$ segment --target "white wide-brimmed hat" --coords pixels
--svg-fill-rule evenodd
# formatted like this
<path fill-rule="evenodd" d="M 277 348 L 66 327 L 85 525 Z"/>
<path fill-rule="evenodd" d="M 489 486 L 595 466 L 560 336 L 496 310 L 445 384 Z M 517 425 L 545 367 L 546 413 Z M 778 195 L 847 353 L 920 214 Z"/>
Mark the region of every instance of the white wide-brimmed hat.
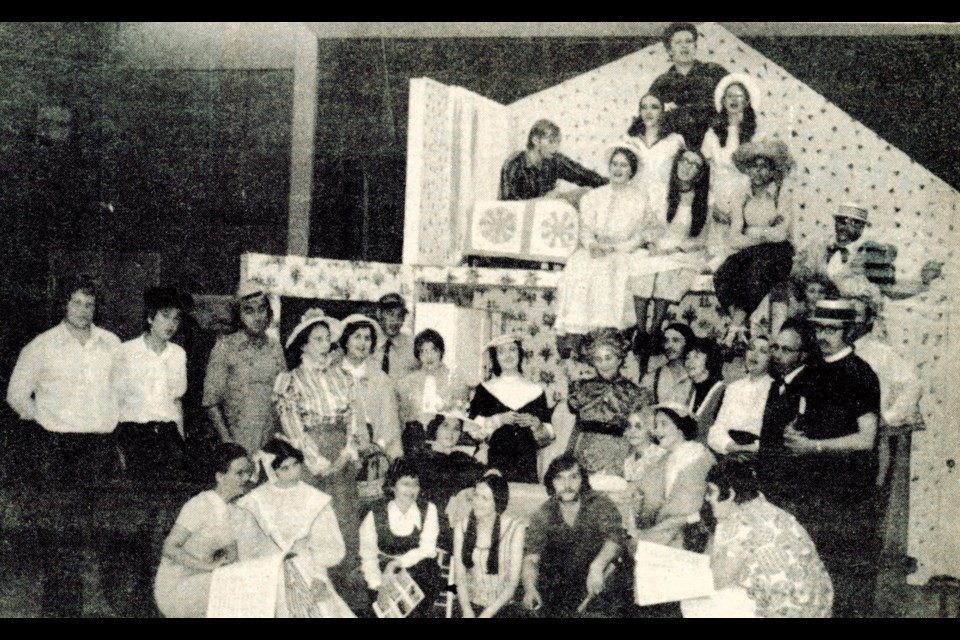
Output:
<path fill-rule="evenodd" d="M 367 315 L 357 313 L 355 314 L 351 314 L 341 320 L 341 327 L 340 334 L 342 334 L 349 324 L 357 322 L 367 322 L 372 325 L 376 334 L 377 346 L 383 345 L 386 338 L 384 333 L 378 322 Z"/>
<path fill-rule="evenodd" d="M 522 343 L 523 339 L 520 334 L 511 332 L 499 336 L 492 339 L 484 346 L 484 350 L 501 346 L 515 342 Z"/>
<path fill-rule="evenodd" d="M 838 210 L 834 215 L 834 219 L 839 217 L 860 220 L 870 225 L 868 217 L 869 212 L 866 206 L 858 203 L 849 202 L 839 205 Z"/>

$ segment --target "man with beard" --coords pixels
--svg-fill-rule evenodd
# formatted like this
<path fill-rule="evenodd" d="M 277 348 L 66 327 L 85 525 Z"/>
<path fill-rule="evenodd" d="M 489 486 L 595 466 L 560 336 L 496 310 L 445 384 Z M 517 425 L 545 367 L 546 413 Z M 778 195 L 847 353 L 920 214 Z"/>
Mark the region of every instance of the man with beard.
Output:
<path fill-rule="evenodd" d="M 656 369 L 642 377 L 640 386 L 653 393 L 654 403 L 674 403 L 685 405 L 689 402 L 693 389 L 693 383 L 684 367 L 685 357 L 695 342 L 695 335 L 689 326 L 679 323 L 674 323 L 667 326 L 662 333 L 663 351 L 666 362 Z"/>
<path fill-rule="evenodd" d="M 619 561 L 624 548 L 625 534 L 620 513 L 609 498 L 590 489 L 587 473 L 572 454 L 567 453 L 552 461 L 545 475 L 544 482 L 550 497 L 531 517 L 525 540 L 525 554 L 521 576 L 524 589 L 523 604 L 529 610 L 544 618 L 581 616 L 620 617 L 629 603 L 629 573 Z"/>
<path fill-rule="evenodd" d="M 850 300 L 825 300 L 818 303 L 812 321 L 822 358 L 803 373 L 797 420 L 783 431 L 785 448 L 791 455 L 792 478 L 790 490 L 796 518 L 810 533 L 834 581 L 836 593 L 834 614 L 838 617 L 866 617 L 871 615 L 878 554 L 877 477 L 876 441 L 880 408 L 880 388 L 877 376 L 867 363 L 854 353 L 852 342 L 857 310 Z"/>

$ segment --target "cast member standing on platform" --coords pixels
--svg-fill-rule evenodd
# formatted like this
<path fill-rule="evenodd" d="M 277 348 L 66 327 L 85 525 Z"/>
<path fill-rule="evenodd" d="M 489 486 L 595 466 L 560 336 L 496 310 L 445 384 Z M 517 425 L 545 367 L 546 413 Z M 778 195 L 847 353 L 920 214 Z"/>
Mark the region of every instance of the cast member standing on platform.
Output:
<path fill-rule="evenodd" d="M 850 300 L 826 300 L 819 303 L 812 319 L 823 360 L 810 366 L 804 374 L 800 412 L 795 427 L 788 426 L 784 434 L 785 446 L 794 456 L 792 464 L 794 514 L 811 535 L 831 575 L 836 589 L 835 611 L 836 617 L 867 617 L 871 616 L 879 555 L 876 442 L 880 409 L 880 386 L 877 376 L 867 363 L 854 353 L 851 337 L 857 311 Z"/>
<path fill-rule="evenodd" d="M 587 189 L 607 184 L 607 179 L 575 162 L 558 151 L 561 141 L 560 128 L 553 122 L 541 119 L 534 123 L 528 135 L 527 149 L 513 154 L 504 164 L 501 172 L 499 200 L 526 200 L 543 197 L 552 198 L 564 197 L 575 203 Z M 561 194 L 556 188 L 559 178 L 584 188 Z"/>
<path fill-rule="evenodd" d="M 487 343 L 491 377 L 479 385 L 470 404 L 469 417 L 482 427 L 476 435 L 489 441 L 488 462 L 490 467 L 499 469 L 508 481 L 534 483 L 538 482 L 537 465 L 537 451 L 542 446 L 546 446 L 555 436 L 550 424 L 551 414 L 543 387 L 523 378 L 522 367 L 524 354 L 520 337 L 513 334 L 506 334 Z"/>
<path fill-rule="evenodd" d="M 285 370 L 284 356 L 280 343 L 265 333 L 273 314 L 264 286 L 256 281 L 249 280 L 242 282 L 236 295 L 240 330 L 219 339 L 212 351 L 206 374 L 203 405 L 207 407 L 210 418 L 224 442 L 240 443 L 251 456 L 258 451 L 280 426 L 271 401 L 272 392 L 278 373 Z"/>
<path fill-rule="evenodd" d="M 664 32 L 663 41 L 673 64 L 667 72 L 659 76 L 651 85 L 650 92 L 661 97 L 672 122 L 672 129 L 682 135 L 689 148 L 699 148 L 714 112 L 713 101 L 715 87 L 728 73 L 723 67 L 715 63 L 699 61 L 696 56 L 699 33 L 692 23 L 671 23 Z"/>

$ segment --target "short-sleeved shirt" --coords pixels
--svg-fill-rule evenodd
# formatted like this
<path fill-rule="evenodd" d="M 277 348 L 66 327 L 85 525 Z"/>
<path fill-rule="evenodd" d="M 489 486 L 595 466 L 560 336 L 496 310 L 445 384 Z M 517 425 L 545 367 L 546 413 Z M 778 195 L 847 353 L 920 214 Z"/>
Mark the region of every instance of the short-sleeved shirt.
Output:
<path fill-rule="evenodd" d="M 620 512 L 609 498 L 591 490 L 582 492 L 580 509 L 572 527 L 565 522 L 560 511 L 560 499 L 556 496 L 552 497 L 531 516 L 525 540 L 525 554 L 537 554 L 540 558 L 538 588 L 547 608 L 570 606 L 576 608 L 586 595 L 586 579 L 590 566 L 607 540 L 623 545 L 625 533 Z"/>
<path fill-rule="evenodd" d="M 557 153 L 550 158 L 543 159 L 536 166 L 529 162 L 525 151 L 519 151 L 510 157 L 502 167 L 499 195 L 499 200 L 526 200 L 541 197 L 555 188 L 558 178 L 585 187 L 598 187 L 608 183 L 607 179 L 577 163 L 564 155 Z"/>
<path fill-rule="evenodd" d="M 869 413 L 880 415 L 880 388 L 877 376 L 868 364 L 855 354 L 851 354 L 834 362 L 820 362 L 809 367 L 804 377 L 801 394 L 805 401 L 805 407 L 800 426 L 808 437 L 815 440 L 835 438 L 855 434 L 859 429 L 857 418 Z"/>
<path fill-rule="evenodd" d="M 282 349 L 277 341 L 269 338 L 259 346 L 255 345 L 243 330 L 220 338 L 211 353 L 205 381 L 203 403 L 204 407 L 221 406 L 229 429 L 234 440 L 252 454 L 259 450 L 279 427 L 278 417 L 271 401 L 274 384 L 278 374 L 286 369 Z"/>

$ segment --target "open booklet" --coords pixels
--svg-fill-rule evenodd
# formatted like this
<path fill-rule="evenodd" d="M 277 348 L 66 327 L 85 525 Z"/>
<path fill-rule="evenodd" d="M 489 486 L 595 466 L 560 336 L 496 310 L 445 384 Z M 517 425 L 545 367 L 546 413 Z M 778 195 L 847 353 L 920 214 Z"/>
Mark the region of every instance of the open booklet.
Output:
<path fill-rule="evenodd" d="M 714 593 L 714 580 L 709 556 L 667 546 L 644 541 L 639 541 L 635 555 L 635 603 L 642 606 L 681 601 L 710 595 Z"/>
<path fill-rule="evenodd" d="M 207 610 L 207 618 L 274 618 L 281 590 L 283 564 L 287 554 L 281 552 L 259 558 L 240 561 L 215 569 L 212 575 Z"/>
<path fill-rule="evenodd" d="M 383 608 L 378 600 L 373 603 L 373 610 L 379 618 L 406 618 L 424 598 L 424 593 L 406 570 L 402 569 L 389 577 L 383 587 L 389 601 Z"/>

